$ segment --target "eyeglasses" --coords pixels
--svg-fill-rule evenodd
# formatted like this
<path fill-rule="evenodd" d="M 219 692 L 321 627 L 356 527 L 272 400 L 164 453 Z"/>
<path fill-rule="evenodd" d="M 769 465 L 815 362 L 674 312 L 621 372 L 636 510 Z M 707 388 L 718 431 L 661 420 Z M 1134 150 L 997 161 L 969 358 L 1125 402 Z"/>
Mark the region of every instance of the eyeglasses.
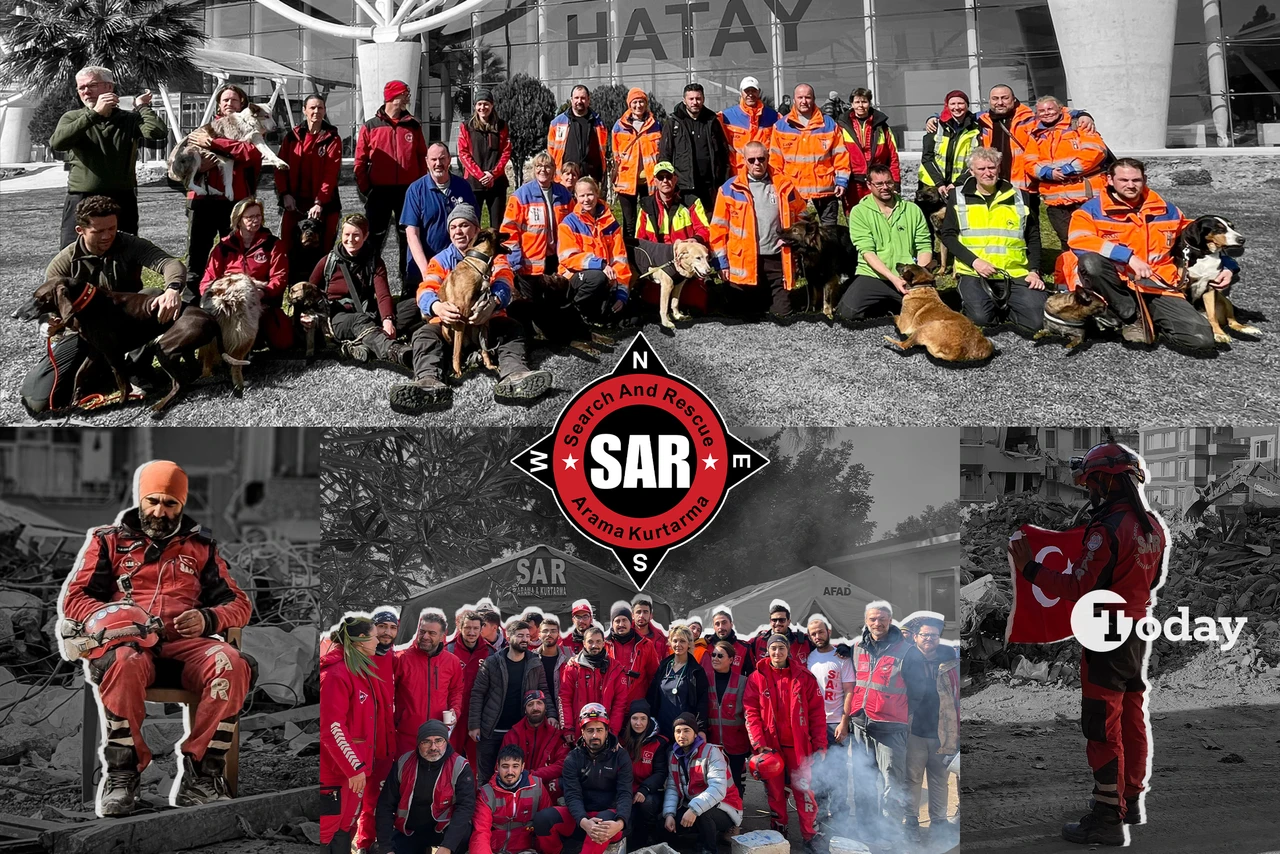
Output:
<path fill-rule="evenodd" d="M 895 183 L 892 181 L 884 181 L 880 182 L 872 182 L 868 185 L 873 188 L 885 188 L 892 187 Z"/>
<path fill-rule="evenodd" d="M 930 640 L 935 641 L 939 640 L 939 635 L 935 634 L 917 633 L 917 637 L 922 640 Z"/>
<path fill-rule="evenodd" d="M 757 157 L 753 158 L 749 157 L 746 159 L 748 163 L 758 163 L 767 162 L 767 157 Z"/>

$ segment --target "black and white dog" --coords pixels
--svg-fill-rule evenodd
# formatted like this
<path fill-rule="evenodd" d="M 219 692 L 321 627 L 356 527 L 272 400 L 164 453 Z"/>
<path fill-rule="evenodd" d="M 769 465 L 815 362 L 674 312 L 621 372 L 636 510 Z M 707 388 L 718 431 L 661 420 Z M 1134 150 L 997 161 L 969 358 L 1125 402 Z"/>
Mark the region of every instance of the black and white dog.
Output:
<path fill-rule="evenodd" d="M 1226 218 L 1214 215 L 1205 215 L 1197 218 L 1183 229 L 1174 245 L 1173 260 L 1181 272 L 1180 287 L 1190 303 L 1194 306 L 1202 302 L 1204 312 L 1211 326 L 1217 343 L 1228 343 L 1232 340 L 1223 327 L 1248 335 L 1260 335 L 1260 329 L 1239 323 L 1235 318 L 1233 305 L 1228 297 L 1230 286 L 1219 288 L 1212 285 L 1224 269 L 1237 274 L 1240 268 L 1234 257 L 1244 251 L 1245 239 Z"/>

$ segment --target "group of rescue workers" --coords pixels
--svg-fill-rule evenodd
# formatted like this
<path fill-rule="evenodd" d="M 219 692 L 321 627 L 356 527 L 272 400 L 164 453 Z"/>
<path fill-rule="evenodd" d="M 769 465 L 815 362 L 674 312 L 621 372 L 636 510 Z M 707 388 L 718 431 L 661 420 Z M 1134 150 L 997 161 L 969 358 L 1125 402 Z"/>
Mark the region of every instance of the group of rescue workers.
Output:
<path fill-rule="evenodd" d="M 833 644 L 829 620 L 815 613 L 801 631 L 781 599 L 771 605 L 770 624 L 748 639 L 736 635 L 730 608 L 713 608 L 709 634 L 696 613 L 664 630 L 653 619 L 653 600 L 640 594 L 611 606 L 606 633 L 586 599 L 572 604 L 572 629 L 563 632 L 558 617 L 531 609 L 505 622 L 488 599 L 458 610 L 450 637 L 444 612 L 424 608 L 411 639 L 396 647 L 400 618 L 392 608 L 345 616 L 321 646 L 321 840 L 332 854 L 360 851 L 488 854 L 571 850 L 597 854 L 625 838 L 629 851 L 661 841 L 709 854 L 742 826 L 747 772 L 764 785 L 772 828 L 787 836 L 790 788 L 806 853 L 824 852 L 832 835 L 901 840 L 904 833 L 955 840 L 958 820 L 948 820 L 948 765 L 958 752 L 959 684 L 957 648 L 939 641 L 943 617 L 922 611 L 897 626 L 887 602 L 868 603 L 864 631 L 855 645 Z M 921 784 L 928 775 L 929 825 L 918 826 Z M 852 770 L 855 810 L 850 807 L 848 779 Z"/>
<path fill-rule="evenodd" d="M 1052 95 L 1024 105 L 1007 84 L 991 88 L 987 110 L 973 113 L 968 95 L 954 90 L 926 125 L 915 202 L 902 197 L 898 145 L 888 120 L 865 87 L 853 90 L 849 111 L 830 116 L 818 107 L 812 85 L 797 85 L 785 115 L 768 105 L 755 76 L 741 79 L 739 102 L 717 113 L 705 106 L 703 86 L 691 82 L 668 117 L 657 119 L 642 88 L 628 91 L 626 112 L 610 125 L 592 108 L 590 89 L 579 84 L 548 128 L 546 149 L 525 163 L 525 182 L 510 192 L 511 136 L 490 88 L 474 92 L 474 112 L 459 129 L 456 175 L 447 143 L 427 141 L 404 81 L 387 82 L 382 106 L 357 131 L 354 176 L 363 211 L 345 215 L 338 191 L 342 144 L 320 94 L 305 98 L 304 122 L 286 132 L 274 181 L 281 217 L 278 237 L 264 224 L 265 203 L 256 195 L 263 157 L 251 144 L 201 135 L 199 142 L 234 163 L 232 188 L 223 188 L 220 168 L 203 171 L 190 191 L 187 263 L 140 237 L 132 164 L 138 145 L 166 132 L 146 93 L 129 113 L 120 109 L 109 69 L 88 66 L 76 76 L 82 107 L 64 114 L 50 145 L 72 155 L 61 242 L 47 275 L 83 276 L 108 289 L 140 291 L 144 266 L 163 274 L 166 289 L 156 307 L 166 318 L 218 277 L 241 272 L 261 283 L 264 303 L 259 343 L 283 351 L 301 343 L 300 326 L 320 322 L 308 316 L 287 317 L 280 307 L 287 284 L 307 279 L 324 292 L 332 334 L 351 359 L 386 361 L 412 370 L 413 380 L 390 387 L 392 406 L 417 413 L 452 400 L 443 379 L 443 322 L 489 323 L 488 345 L 499 357 L 495 399 L 519 403 L 549 391 L 552 375 L 529 367 L 528 348 L 539 339 L 554 347 L 589 340 L 593 326 L 636 325 L 653 313 L 660 286 L 640 278 L 652 267 L 671 264 L 676 241 L 697 240 L 707 246 L 722 288 L 696 277 L 684 285 L 681 308 L 751 318 L 786 317 L 811 305 L 810 290 L 784 233 L 810 207 L 819 222 L 835 229 L 842 209 L 856 254 L 837 313 L 848 322 L 897 313 L 907 286 L 897 265 L 934 262 L 935 237 L 951 254 L 965 313 L 981 326 L 1008 321 L 1030 333 L 1042 328 L 1049 289 L 1087 287 L 1107 301 L 1106 323 L 1120 327 L 1126 340 L 1151 344 L 1159 333 L 1175 346 L 1197 351 L 1215 347 L 1211 326 L 1180 293 L 1171 248 L 1187 218 L 1146 185 L 1144 163 L 1111 155 L 1088 113 L 1066 108 Z M 510 253 L 485 259 L 492 287 L 470 313 L 437 297 L 444 278 L 466 258 L 484 220 L 502 233 Z M 68 404 L 69 388 L 55 388 L 55 377 L 71 377 L 84 357 L 73 330 L 65 330 L 23 383 L 23 399 L 33 411 Z M 1064 251 L 1053 271 L 1043 269 L 1039 217 L 1042 206 Z M 381 250 L 394 227 L 403 287 L 392 295 Z M 216 93 L 219 115 L 235 113 L 249 103 L 244 90 L 227 83 Z M 300 225 L 320 231 L 321 258 L 298 249 Z M 1230 261 L 1214 286 L 1225 287 L 1239 271 Z M 946 211 L 939 227 L 921 208 Z M 620 224 L 607 201 L 611 191 L 622 210 Z"/>

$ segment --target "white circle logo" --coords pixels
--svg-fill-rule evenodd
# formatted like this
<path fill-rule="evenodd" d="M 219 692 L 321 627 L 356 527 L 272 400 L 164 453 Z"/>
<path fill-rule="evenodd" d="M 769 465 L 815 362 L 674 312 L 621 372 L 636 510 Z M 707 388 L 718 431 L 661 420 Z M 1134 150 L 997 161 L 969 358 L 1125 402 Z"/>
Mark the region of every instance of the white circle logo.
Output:
<path fill-rule="evenodd" d="M 1078 600 L 1072 610 L 1071 625 L 1073 633 L 1082 646 L 1094 652 L 1107 652 L 1115 650 L 1127 640 L 1133 628 L 1134 619 L 1123 613 L 1124 597 L 1110 589 L 1099 589 L 1088 592 Z"/>

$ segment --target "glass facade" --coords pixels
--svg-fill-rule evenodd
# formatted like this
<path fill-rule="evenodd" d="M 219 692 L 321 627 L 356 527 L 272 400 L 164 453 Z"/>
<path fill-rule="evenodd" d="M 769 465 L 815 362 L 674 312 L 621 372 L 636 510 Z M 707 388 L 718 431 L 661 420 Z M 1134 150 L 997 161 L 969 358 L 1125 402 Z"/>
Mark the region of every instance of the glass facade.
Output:
<path fill-rule="evenodd" d="M 703 83 L 709 106 L 720 109 L 736 101 L 738 81 L 747 73 L 760 78 L 766 96 L 780 103 L 799 82 L 812 84 L 821 103 L 834 90 L 844 99 L 858 85 L 873 89 L 878 107 L 887 113 L 905 149 L 919 148 L 920 127 L 950 89 L 984 92 L 996 83 L 1009 83 L 1024 101 L 1044 93 L 1070 97 L 1047 0 L 493 0 L 483 10 L 433 33 L 421 75 L 429 97 L 414 109 L 438 135 L 449 128 L 455 107 L 466 108 L 468 83 L 523 71 L 544 81 L 564 101 L 575 83 L 618 83 L 646 88 L 671 108 L 689 79 Z M 1280 21 L 1259 0 L 1179 0 L 1169 112 L 1169 146 L 1280 145 Z M 231 48 L 263 56 L 304 72 L 313 82 L 293 81 L 288 88 L 298 116 L 302 96 L 314 87 L 329 93 L 329 118 L 349 137 L 358 123 L 355 43 L 307 31 L 247 0 L 206 0 L 206 32 Z M 317 0 L 298 4 L 313 15 L 343 22 L 363 20 L 353 0 Z M 272 89 L 268 81 L 253 81 L 253 94 L 266 98 Z"/>

